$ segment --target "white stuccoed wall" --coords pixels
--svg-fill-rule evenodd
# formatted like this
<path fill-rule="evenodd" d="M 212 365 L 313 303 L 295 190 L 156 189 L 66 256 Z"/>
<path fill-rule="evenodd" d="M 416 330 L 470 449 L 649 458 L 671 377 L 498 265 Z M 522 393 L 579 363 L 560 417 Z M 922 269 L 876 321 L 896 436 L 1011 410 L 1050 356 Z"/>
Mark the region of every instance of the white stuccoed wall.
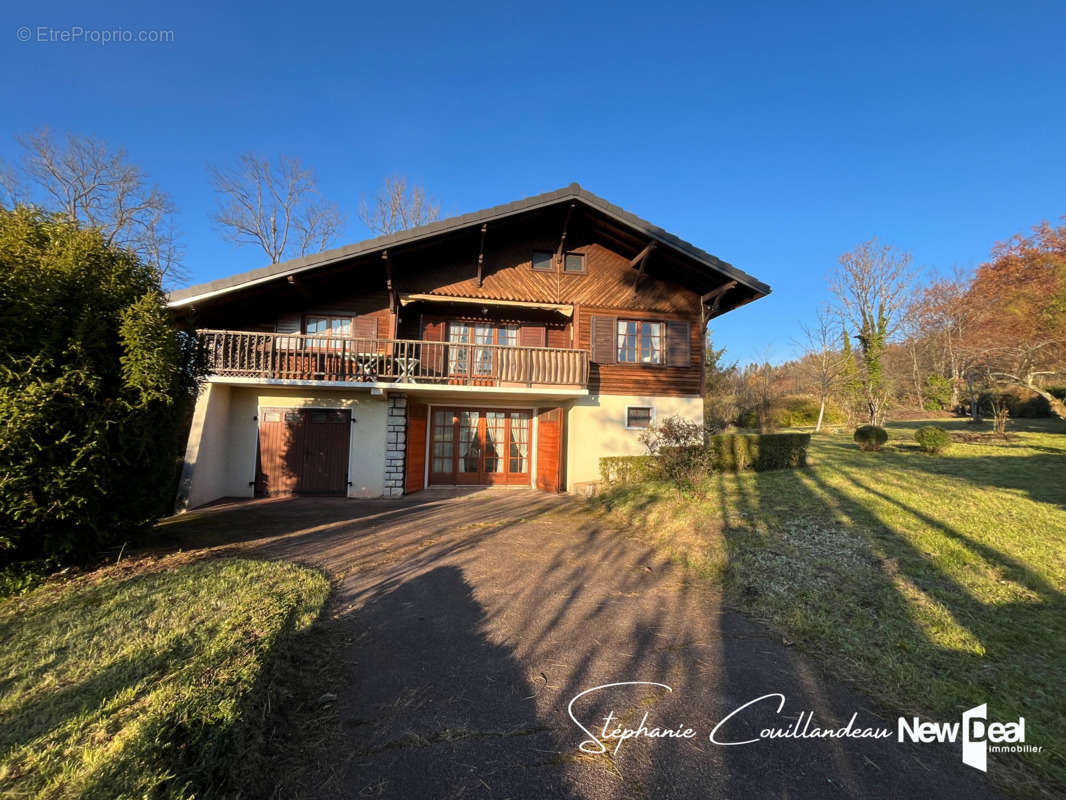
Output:
<path fill-rule="evenodd" d="M 625 427 L 627 406 L 652 406 L 656 421 L 672 416 L 703 422 L 703 397 L 591 395 L 575 401 L 568 411 L 567 422 L 567 465 L 566 474 L 567 490 L 572 491 L 574 483 L 600 480 L 599 459 L 603 457 L 647 454 L 639 439 L 641 430 L 630 430 Z"/>

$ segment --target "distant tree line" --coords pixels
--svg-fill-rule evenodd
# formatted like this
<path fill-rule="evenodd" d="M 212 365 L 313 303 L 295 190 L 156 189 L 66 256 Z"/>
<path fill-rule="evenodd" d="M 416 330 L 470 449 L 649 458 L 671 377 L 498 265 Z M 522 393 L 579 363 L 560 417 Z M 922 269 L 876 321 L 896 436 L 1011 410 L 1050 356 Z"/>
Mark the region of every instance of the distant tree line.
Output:
<path fill-rule="evenodd" d="M 960 273 L 923 282 L 911 266 L 911 255 L 871 240 L 842 255 L 829 283 L 836 302 L 819 309 L 804 326 L 803 357 L 784 364 L 729 364 L 723 350 L 707 349 L 708 421 L 715 425 L 736 424 L 765 429 L 788 425 L 821 425 L 826 422 L 882 424 L 890 410 L 948 411 L 977 418 L 987 414 L 1002 428 L 1009 416 L 1053 414 L 1066 420 L 1066 224 L 1056 226 L 1044 221 L 1031 231 L 995 245 L 988 260 L 970 274 Z"/>

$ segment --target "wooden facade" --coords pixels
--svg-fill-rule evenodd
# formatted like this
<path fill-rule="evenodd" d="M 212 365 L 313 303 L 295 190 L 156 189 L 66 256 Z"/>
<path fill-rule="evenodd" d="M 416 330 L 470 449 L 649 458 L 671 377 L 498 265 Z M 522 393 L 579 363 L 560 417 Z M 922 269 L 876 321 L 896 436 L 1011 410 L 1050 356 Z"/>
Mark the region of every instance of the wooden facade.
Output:
<path fill-rule="evenodd" d="M 570 275 L 556 262 L 551 272 L 532 269 L 533 252 L 552 248 L 548 237 L 527 234 L 515 241 L 493 242 L 487 249 L 480 287 L 468 259 L 458 260 L 446 246 L 441 253 L 426 252 L 419 261 L 396 258 L 394 281 L 399 290 L 391 301 L 380 264 L 368 264 L 365 271 L 355 265 L 326 277 L 298 281 L 254 305 L 212 311 L 210 322 L 221 331 L 269 332 L 308 336 L 308 322 L 322 318 L 349 320 L 352 339 L 376 339 L 375 347 L 394 349 L 401 340 L 413 352 L 416 342 L 449 342 L 449 325 L 463 324 L 517 328 L 517 346 L 582 351 L 592 356 L 580 385 L 595 394 L 694 395 L 701 394 L 704 321 L 699 293 L 669 280 L 637 271 L 628 257 L 602 242 L 579 236 L 570 252 L 584 257 L 584 271 Z M 591 332 L 594 318 L 663 322 L 676 335 L 677 322 L 688 325 L 688 348 L 679 361 L 676 347 L 658 363 L 619 363 L 617 359 L 596 359 L 592 349 Z M 447 356 L 444 350 L 427 348 L 421 360 L 425 379 L 443 374 Z M 276 377 L 299 377 L 301 363 L 278 364 Z M 336 380 L 337 370 L 309 369 L 321 380 Z M 396 302 L 411 295 L 440 299 Z M 566 313 L 539 304 L 558 306 Z M 262 374 L 252 367 L 248 374 Z M 482 306 L 468 300 L 484 300 Z"/>
<path fill-rule="evenodd" d="M 697 248 L 573 185 L 563 190 L 180 291 L 170 301 L 180 322 L 198 333 L 210 371 L 222 381 L 250 384 L 322 384 L 351 393 L 370 383 L 370 395 L 395 399 L 394 387 L 407 397 L 405 440 L 390 428 L 391 442 L 403 442 L 401 454 L 388 450 L 387 464 L 404 463 L 403 491 L 414 492 L 434 483 L 506 483 L 559 491 L 568 484 L 568 446 L 581 431 L 567 429 L 575 418 L 604 441 L 588 442 L 597 452 L 628 447 L 634 439 L 624 421 L 627 407 L 660 405 L 696 417 L 703 388 L 706 324 L 712 317 L 767 294 L 770 288 Z M 288 413 L 284 422 L 260 421 L 257 492 L 339 492 L 340 458 L 312 433 L 310 416 Z M 316 466 L 299 463 L 299 453 L 317 449 Z M 396 488 L 394 468 L 385 474 L 386 494 Z M 589 473 L 594 453 L 584 452 L 581 469 Z M 335 441 L 359 441 L 341 433 L 336 420 Z"/>

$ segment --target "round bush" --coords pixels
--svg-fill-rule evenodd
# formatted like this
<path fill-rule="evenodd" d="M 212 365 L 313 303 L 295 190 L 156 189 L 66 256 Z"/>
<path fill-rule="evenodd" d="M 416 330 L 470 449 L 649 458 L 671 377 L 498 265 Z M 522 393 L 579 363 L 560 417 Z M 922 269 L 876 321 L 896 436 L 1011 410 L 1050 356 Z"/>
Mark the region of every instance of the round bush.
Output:
<path fill-rule="evenodd" d="M 937 426 L 930 425 L 919 428 L 914 434 L 914 438 L 924 452 L 935 454 L 943 451 L 951 444 L 952 440 L 950 435 L 944 428 Z"/>
<path fill-rule="evenodd" d="M 888 435 L 884 428 L 874 425 L 863 425 L 856 429 L 853 437 L 863 451 L 879 451 L 888 439 Z"/>

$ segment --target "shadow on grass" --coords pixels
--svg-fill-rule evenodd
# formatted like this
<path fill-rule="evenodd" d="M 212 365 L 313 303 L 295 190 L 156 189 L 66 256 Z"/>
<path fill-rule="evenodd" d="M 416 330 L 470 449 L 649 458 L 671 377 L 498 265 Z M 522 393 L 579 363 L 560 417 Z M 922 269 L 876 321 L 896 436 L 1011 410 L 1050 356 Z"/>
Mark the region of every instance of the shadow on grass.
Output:
<path fill-rule="evenodd" d="M 270 732 L 263 725 L 280 696 L 278 679 L 286 662 L 305 650 L 312 635 L 306 619 L 315 609 L 293 603 L 281 618 L 243 630 L 245 619 L 204 619 L 200 630 L 150 630 L 141 626 L 159 604 L 181 608 L 184 600 L 173 569 L 105 579 L 91 586 L 53 588 L 57 595 L 22 614 L 0 634 L 3 647 L 24 654 L 4 693 L 19 691 L 24 698 L 6 706 L 0 718 L 0 747 L 5 764 L 0 790 L 36 797 L 49 784 L 47 796 L 97 798 L 124 796 L 178 797 L 252 793 L 261 784 Z M 225 563 L 208 561 L 176 568 L 198 570 L 195 577 L 208 582 Z M 210 602 L 210 594 L 195 584 L 192 596 Z M 132 646 L 125 641 L 126 630 L 134 637 Z M 33 652 L 44 644 L 48 652 Z"/>
<path fill-rule="evenodd" d="M 342 638 L 336 712 L 326 769 L 310 776 L 315 797 L 555 797 L 622 798 L 785 797 L 794 798 L 920 796 L 957 797 L 993 796 L 982 776 L 962 766 L 954 749 L 864 742 L 782 740 L 751 747 L 712 747 L 706 739 L 714 725 L 737 707 L 771 691 L 787 694 L 789 715 L 812 708 L 825 725 L 843 725 L 855 711 L 862 726 L 882 723 L 863 696 L 823 678 L 801 654 L 740 614 L 723 607 L 716 588 L 669 563 L 662 553 L 583 513 L 566 500 L 532 492 L 480 494 L 451 501 L 417 496 L 402 502 L 300 501 L 221 508 L 174 525 L 193 541 L 243 539 L 270 557 L 320 564 L 336 577 L 330 624 Z M 674 691 L 628 688 L 588 696 L 574 707 L 580 718 L 598 727 L 610 710 L 619 721 L 635 727 L 647 711 L 650 725 L 690 725 L 700 733 L 695 741 L 649 740 L 627 743 L 616 756 L 583 754 L 577 747 L 585 738 L 566 714 L 569 701 L 584 690 L 618 681 L 656 681 Z M 737 722 L 728 732 L 739 739 L 781 720 L 767 706 Z M 754 517 L 768 500 L 753 489 L 749 502 Z"/>
<path fill-rule="evenodd" d="M 985 542 L 975 540 L 931 514 L 892 495 L 863 475 L 865 459 L 900 459 L 902 467 L 976 479 L 954 459 L 929 459 L 908 454 L 865 454 L 856 450 L 816 469 L 761 473 L 737 481 L 732 501 L 721 478 L 717 491 L 722 519 L 740 518 L 757 524 L 725 524 L 729 578 L 748 607 L 801 638 L 840 673 L 860 682 L 873 694 L 900 709 L 920 711 L 951 722 L 965 709 L 988 702 L 990 717 L 1009 720 L 1026 716 L 1028 741 L 1045 745 L 1045 753 L 1029 757 L 1032 765 L 1066 787 L 1066 762 L 1062 755 L 1061 722 L 1066 706 L 1053 690 L 1066 666 L 1066 597 L 1032 568 Z M 1012 601 L 983 599 L 938 564 L 951 551 L 952 571 L 973 570 L 978 579 L 1009 591 Z M 907 537 L 885 520 L 886 507 L 911 518 L 925 533 Z M 1010 475 L 997 457 L 996 485 L 1033 491 Z M 996 757 L 996 769 L 1011 769 L 1019 756 Z M 1020 786 L 1036 789 L 1026 776 L 1013 773 Z M 1061 494 L 1036 492 L 1047 503 Z M 1051 469 L 1051 462 L 1032 465 L 1033 469 Z M 785 513 L 775 509 L 786 496 Z"/>

